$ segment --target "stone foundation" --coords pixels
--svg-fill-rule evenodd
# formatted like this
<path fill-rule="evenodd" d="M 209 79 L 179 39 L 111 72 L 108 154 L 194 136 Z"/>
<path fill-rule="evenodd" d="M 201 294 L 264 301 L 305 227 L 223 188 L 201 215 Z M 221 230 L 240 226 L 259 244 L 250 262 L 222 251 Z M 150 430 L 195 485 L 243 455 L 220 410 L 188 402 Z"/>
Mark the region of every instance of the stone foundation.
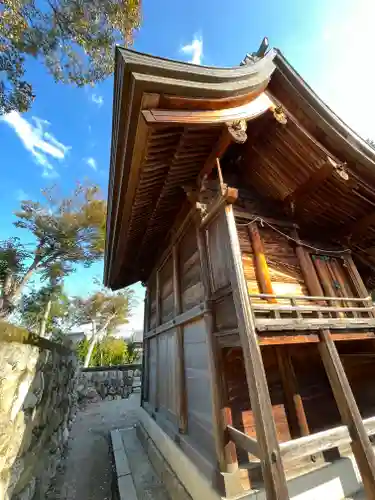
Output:
<path fill-rule="evenodd" d="M 78 394 L 80 398 L 107 400 L 120 399 L 128 398 L 133 391 L 135 379 L 140 379 L 141 371 L 141 365 L 118 365 L 120 366 L 106 367 L 84 368 L 81 371 L 78 387 Z"/>
<path fill-rule="evenodd" d="M 8 331 L 4 332 L 0 324 L 0 499 L 5 500 L 36 500 L 43 499 L 60 462 L 76 410 L 76 372 L 77 364 L 75 355 L 70 349 L 17 329 L 17 335 L 13 336 Z"/>

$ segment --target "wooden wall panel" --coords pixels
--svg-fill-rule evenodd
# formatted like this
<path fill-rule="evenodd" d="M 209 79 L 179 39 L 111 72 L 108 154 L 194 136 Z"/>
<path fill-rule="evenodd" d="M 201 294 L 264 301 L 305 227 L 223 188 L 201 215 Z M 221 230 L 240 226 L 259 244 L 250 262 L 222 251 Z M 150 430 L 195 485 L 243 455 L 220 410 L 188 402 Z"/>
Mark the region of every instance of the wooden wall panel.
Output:
<path fill-rule="evenodd" d="M 150 308 L 149 327 L 150 329 L 154 328 L 157 326 L 156 321 L 156 282 L 155 275 L 150 281 L 148 287 L 149 285 L 150 293 Z"/>
<path fill-rule="evenodd" d="M 173 267 L 172 256 L 170 255 L 159 272 L 160 291 L 161 321 L 162 324 L 168 321 L 174 317 L 174 306 L 173 283 Z"/>
<path fill-rule="evenodd" d="M 225 231 L 224 213 L 220 213 L 209 225 L 209 231 L 206 232 L 206 236 L 209 259 L 211 284 L 211 290 L 214 292 L 230 284 L 230 277 L 227 254 L 229 251 L 227 238 L 227 234 Z"/>
<path fill-rule="evenodd" d="M 149 339 L 148 343 L 149 347 L 149 402 L 154 409 L 157 405 L 157 347 L 158 337 L 154 337 Z"/>
<path fill-rule="evenodd" d="M 331 428 L 342 424 L 328 379 L 325 372 L 316 344 L 292 345 L 289 349 L 298 384 L 310 432 L 312 433 Z"/>
<path fill-rule="evenodd" d="M 340 342 L 336 344 L 339 353 L 352 389 L 354 395 L 361 414 L 363 418 L 373 417 L 375 413 L 375 343 L 371 340 Z"/>
<path fill-rule="evenodd" d="M 253 437 L 256 437 L 255 423 L 249 400 L 242 348 L 224 348 L 223 353 L 225 376 L 227 386 L 228 404 L 232 411 L 233 426 Z M 290 435 L 288 423 L 286 415 L 284 397 L 275 352 L 273 348 L 266 347 L 261 349 L 265 367 L 272 405 L 273 415 L 275 420 L 278 439 L 281 442 L 290 440 Z"/>
<path fill-rule="evenodd" d="M 194 322 L 184 325 L 184 340 L 185 368 L 187 399 L 188 415 L 188 435 L 192 440 L 197 449 L 205 456 L 209 459 L 215 459 L 215 447 L 213 435 L 212 410 L 212 404 L 209 374 L 209 370 L 208 349 L 206 341 L 205 323 L 202 319 Z"/>
<path fill-rule="evenodd" d="M 196 235 L 196 226 L 192 223 L 188 228 L 179 245 L 179 262 L 181 281 L 181 296 L 182 310 L 186 311 L 199 304 L 204 300 L 204 293 L 201 278 L 200 263 Z"/>
<path fill-rule="evenodd" d="M 236 329 L 238 326 L 237 318 L 232 293 L 223 297 L 216 301 L 213 305 L 214 322 L 215 322 L 214 330 L 217 331 Z"/>
<path fill-rule="evenodd" d="M 308 295 L 308 293 L 294 248 L 289 240 L 268 226 L 263 227 L 259 226 L 259 232 L 263 242 L 264 250 L 269 270 L 273 290 L 275 294 L 286 295 Z M 246 227 L 238 224 L 237 228 L 239 236 L 242 253 L 242 260 L 249 293 L 255 294 L 261 292 L 256 276 L 255 265 L 252 248 Z M 287 233 L 288 229 L 282 228 L 283 233 Z M 285 302 L 290 304 L 288 301 L 278 300 L 280 303 Z"/>
<path fill-rule="evenodd" d="M 159 411 L 164 413 L 166 417 L 170 419 L 175 423 L 177 418 L 177 395 L 176 362 L 177 358 L 176 345 L 176 329 L 163 333 L 158 336 L 159 347 L 158 360 L 158 403 Z"/>

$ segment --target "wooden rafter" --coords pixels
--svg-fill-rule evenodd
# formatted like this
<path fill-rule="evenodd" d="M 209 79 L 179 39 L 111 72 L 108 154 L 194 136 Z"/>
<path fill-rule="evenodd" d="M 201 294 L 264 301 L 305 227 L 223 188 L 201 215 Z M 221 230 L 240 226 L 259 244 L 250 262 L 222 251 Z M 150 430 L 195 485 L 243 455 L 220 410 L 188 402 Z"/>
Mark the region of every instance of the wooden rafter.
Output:
<path fill-rule="evenodd" d="M 284 200 L 287 205 L 294 204 L 295 208 L 299 205 L 312 193 L 327 179 L 332 175 L 337 165 L 329 156 L 320 168 L 314 171 L 304 183 L 300 185 L 291 193 Z"/>

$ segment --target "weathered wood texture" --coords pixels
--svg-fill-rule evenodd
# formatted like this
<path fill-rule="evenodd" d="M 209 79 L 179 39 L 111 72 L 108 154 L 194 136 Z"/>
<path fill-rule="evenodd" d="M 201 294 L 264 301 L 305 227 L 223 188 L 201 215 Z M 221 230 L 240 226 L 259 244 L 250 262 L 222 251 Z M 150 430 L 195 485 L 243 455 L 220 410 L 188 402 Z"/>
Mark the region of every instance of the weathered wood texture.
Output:
<path fill-rule="evenodd" d="M 242 262 L 240 245 L 232 205 L 225 206 L 227 235 L 226 237 L 230 243 L 230 252 L 228 252 L 228 266 L 230 270 L 231 283 L 238 321 L 238 326 L 245 362 L 246 377 L 251 403 L 255 418 L 257 439 L 262 456 L 262 471 L 266 493 L 269 500 L 284 499 L 289 498 L 283 466 L 281 462 L 275 424 L 272 413 L 272 407 L 268 389 L 265 370 L 262 360 L 260 348 L 257 341 L 254 319 L 250 307 L 247 287 Z"/>
<path fill-rule="evenodd" d="M 174 317 L 174 304 L 173 281 L 173 266 L 172 255 L 170 254 L 162 267 L 159 272 L 160 290 L 160 298 L 161 320 L 161 325 Z"/>
<path fill-rule="evenodd" d="M 265 259 L 268 267 L 271 288 L 275 294 L 292 295 L 307 295 L 308 293 L 298 259 L 294 249 L 287 239 L 268 227 L 259 227 L 259 234 L 262 239 Z M 253 248 L 250 244 L 249 237 L 246 228 L 242 226 L 238 226 L 238 230 L 242 254 L 242 260 L 249 293 L 265 293 L 266 286 L 259 281 Z M 283 228 L 284 233 L 287 230 Z"/>
<path fill-rule="evenodd" d="M 184 337 L 185 371 L 188 408 L 188 434 L 194 443 L 194 446 L 207 458 L 215 461 L 215 447 L 213 433 L 212 410 L 212 404 L 210 378 L 208 352 L 208 346 L 206 340 L 206 327 L 204 318 L 184 326 Z"/>
<path fill-rule="evenodd" d="M 375 499 L 375 455 L 362 420 L 361 416 L 345 372 L 335 345 L 330 335 L 329 330 L 320 330 L 321 341 L 318 345 L 320 354 L 331 385 L 340 414 L 343 422 L 348 428 L 350 436 L 352 440 L 351 446 L 359 469 L 361 474 L 367 498 L 371 500 Z"/>
<path fill-rule="evenodd" d="M 179 245 L 179 271 L 181 278 L 181 303 L 182 311 L 185 311 L 203 302 L 204 298 L 204 292 L 201 278 L 199 254 L 198 250 L 195 223 L 190 224 L 182 238 Z"/>
<path fill-rule="evenodd" d="M 157 337 L 158 341 L 158 370 L 157 374 L 158 382 L 158 410 L 164 413 L 167 419 L 169 419 L 176 424 L 178 416 L 178 412 L 177 381 L 177 334 L 175 329 L 161 334 Z"/>

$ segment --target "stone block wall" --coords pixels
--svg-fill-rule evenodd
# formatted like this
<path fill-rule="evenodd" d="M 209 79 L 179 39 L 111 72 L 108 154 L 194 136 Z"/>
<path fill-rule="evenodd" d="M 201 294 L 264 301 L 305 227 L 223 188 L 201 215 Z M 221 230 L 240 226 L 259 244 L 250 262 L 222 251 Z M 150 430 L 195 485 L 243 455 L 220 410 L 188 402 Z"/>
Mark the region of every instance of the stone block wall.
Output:
<path fill-rule="evenodd" d="M 138 387 L 140 391 L 141 369 L 142 365 L 134 364 L 132 365 L 123 365 L 107 367 L 83 368 L 81 372 L 77 390 L 80 398 L 107 400 L 126 398 Z"/>
<path fill-rule="evenodd" d="M 69 436 L 69 432 L 75 415 L 77 398 L 76 393 L 76 384 L 77 362 L 74 353 L 69 349 L 21 330 L 21 336 L 5 333 L 0 324 L 0 500 L 40 500 L 45 498 L 45 494 L 55 474 Z"/>

